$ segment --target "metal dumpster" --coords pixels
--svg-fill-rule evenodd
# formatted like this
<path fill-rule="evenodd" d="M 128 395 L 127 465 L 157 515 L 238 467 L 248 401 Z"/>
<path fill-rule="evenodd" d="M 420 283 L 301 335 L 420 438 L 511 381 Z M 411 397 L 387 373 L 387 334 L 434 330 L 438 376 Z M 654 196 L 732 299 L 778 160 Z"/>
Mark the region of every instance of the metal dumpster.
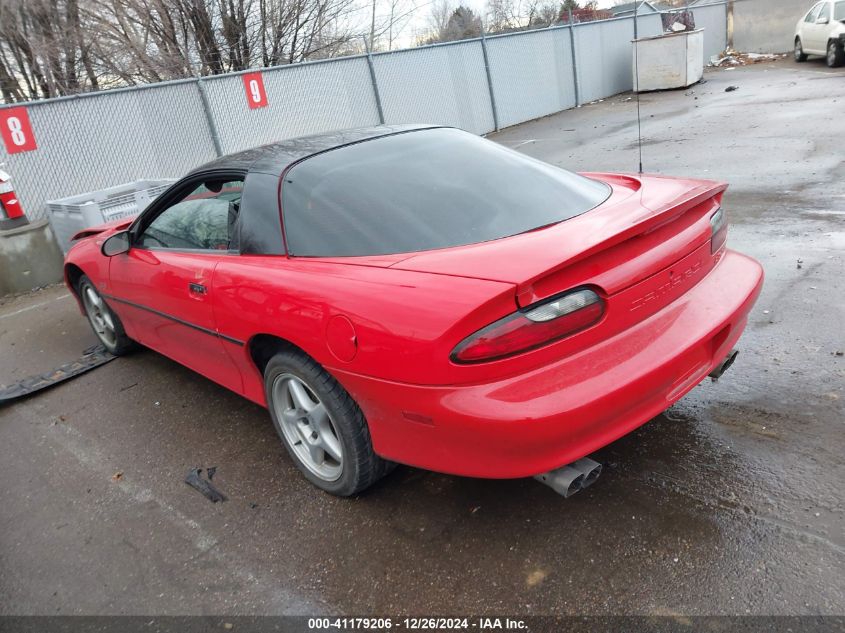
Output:
<path fill-rule="evenodd" d="M 695 30 L 665 33 L 660 35 L 633 40 L 634 50 L 632 66 L 634 90 L 639 92 L 687 87 L 701 80 L 704 66 L 703 51 L 703 28 Z"/>

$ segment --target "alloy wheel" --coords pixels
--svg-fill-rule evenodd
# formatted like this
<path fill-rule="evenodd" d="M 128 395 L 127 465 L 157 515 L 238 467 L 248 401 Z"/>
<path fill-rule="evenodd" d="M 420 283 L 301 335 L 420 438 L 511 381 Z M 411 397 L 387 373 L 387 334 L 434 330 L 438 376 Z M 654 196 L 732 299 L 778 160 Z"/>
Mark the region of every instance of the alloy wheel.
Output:
<path fill-rule="evenodd" d="M 341 477 L 343 470 L 343 450 L 336 427 L 326 407 L 313 390 L 300 378 L 292 374 L 287 373 L 276 376 L 272 388 L 272 395 L 274 411 L 285 438 L 293 452 L 302 464 L 317 477 L 327 482 L 335 481 Z"/>
<path fill-rule="evenodd" d="M 93 286 L 89 285 L 85 285 L 82 295 L 83 303 L 88 317 L 96 334 L 100 340 L 107 348 L 112 349 L 116 346 L 117 340 L 116 330 L 113 318 L 109 309 L 105 302 Z"/>

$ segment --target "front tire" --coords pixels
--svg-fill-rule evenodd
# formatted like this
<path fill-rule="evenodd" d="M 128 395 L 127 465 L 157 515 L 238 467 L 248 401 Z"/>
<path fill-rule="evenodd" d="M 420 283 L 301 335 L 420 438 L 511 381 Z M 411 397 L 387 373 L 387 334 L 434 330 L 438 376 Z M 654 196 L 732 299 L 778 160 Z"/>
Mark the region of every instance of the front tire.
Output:
<path fill-rule="evenodd" d="M 833 68 L 842 66 L 845 61 L 845 51 L 841 45 L 840 46 L 836 40 L 830 40 L 827 49 L 826 60 L 828 67 Z"/>
<path fill-rule="evenodd" d="M 335 496 L 351 496 L 366 489 L 392 470 L 394 464 L 382 459 L 374 453 L 368 427 L 362 411 L 344 388 L 315 361 L 302 352 L 291 350 L 278 353 L 269 360 L 264 373 L 265 393 L 270 413 L 276 430 L 300 472 L 315 486 Z"/>
<path fill-rule="evenodd" d="M 119 317 L 113 312 L 92 282 L 86 275 L 81 276 L 77 285 L 77 291 L 81 300 L 90 324 L 99 341 L 108 352 L 116 356 L 124 355 L 134 350 L 137 346 L 135 342 L 127 336 Z"/>
<path fill-rule="evenodd" d="M 796 62 L 801 63 L 806 62 L 808 57 L 803 51 L 802 44 L 800 38 L 796 37 L 794 45 L 794 58 Z"/>

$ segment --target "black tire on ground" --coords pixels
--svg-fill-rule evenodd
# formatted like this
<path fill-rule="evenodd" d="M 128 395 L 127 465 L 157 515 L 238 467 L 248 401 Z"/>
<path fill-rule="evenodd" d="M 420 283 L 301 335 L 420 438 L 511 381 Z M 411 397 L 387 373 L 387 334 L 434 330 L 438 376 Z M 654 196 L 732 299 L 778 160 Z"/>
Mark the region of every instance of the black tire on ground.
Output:
<path fill-rule="evenodd" d="M 828 67 L 834 68 L 842 66 L 845 61 L 845 50 L 841 44 L 835 40 L 829 40 L 828 45 L 826 59 Z"/>
<path fill-rule="evenodd" d="M 82 275 L 78 281 L 76 289 L 88 317 L 89 324 L 100 342 L 107 351 L 116 356 L 121 356 L 138 349 L 138 344 L 127 336 L 121 321 L 117 314 L 110 308 L 93 283 L 86 275 Z M 110 333 L 102 325 L 110 324 Z M 94 307 L 97 300 L 101 303 Z M 93 313 L 98 311 L 98 315 Z"/>
<path fill-rule="evenodd" d="M 808 56 L 803 52 L 803 48 L 800 39 L 796 37 L 794 45 L 794 57 L 795 61 L 800 63 L 807 61 Z"/>
<path fill-rule="evenodd" d="M 344 497 L 354 495 L 366 489 L 393 470 L 396 464 L 381 458 L 374 453 L 368 426 L 362 411 L 346 390 L 312 358 L 299 350 L 286 350 L 276 354 L 268 362 L 264 372 L 265 394 L 273 423 L 289 454 L 304 477 L 317 487 L 331 494 Z M 276 401 L 274 386 L 279 381 L 291 380 L 291 376 L 298 379 L 307 389 L 311 400 L 324 406 L 329 416 L 332 429 L 342 448 L 342 459 L 339 476 L 332 482 L 314 473 L 298 454 L 283 430 L 281 416 L 290 403 Z M 302 439 L 295 443 L 302 449 Z M 287 421 L 289 433 L 292 424 Z M 305 429 L 308 434 L 308 425 L 300 427 Z"/>

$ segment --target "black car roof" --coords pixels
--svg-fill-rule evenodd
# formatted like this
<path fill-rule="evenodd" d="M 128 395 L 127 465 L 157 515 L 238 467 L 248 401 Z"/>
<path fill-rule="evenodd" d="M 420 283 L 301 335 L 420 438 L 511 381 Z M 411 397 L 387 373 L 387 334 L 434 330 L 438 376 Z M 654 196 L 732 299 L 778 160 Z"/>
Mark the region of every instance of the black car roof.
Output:
<path fill-rule="evenodd" d="M 190 173 L 195 173 L 213 170 L 239 170 L 279 175 L 291 164 L 314 154 L 359 142 L 400 133 L 439 127 L 435 125 L 402 124 L 400 125 L 383 125 L 343 130 L 284 140 L 220 157 L 195 169 Z"/>

